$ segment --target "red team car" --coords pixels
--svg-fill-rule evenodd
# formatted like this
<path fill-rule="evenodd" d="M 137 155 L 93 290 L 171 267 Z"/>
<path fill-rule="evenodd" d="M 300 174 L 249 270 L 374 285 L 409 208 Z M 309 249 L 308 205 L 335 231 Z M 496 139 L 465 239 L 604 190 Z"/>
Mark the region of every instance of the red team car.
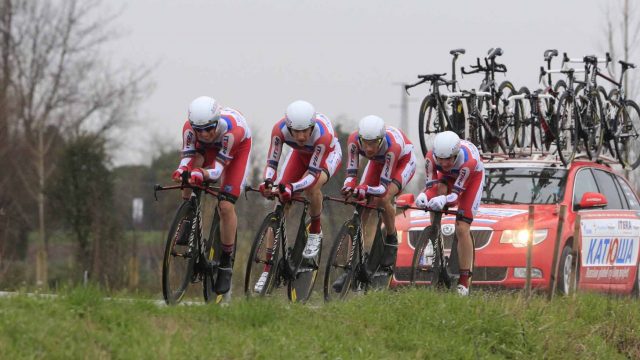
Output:
<path fill-rule="evenodd" d="M 589 161 L 575 161 L 568 168 L 553 160 L 507 159 L 491 159 L 485 162 L 486 175 L 481 206 L 471 226 L 471 231 L 475 241 L 475 267 L 473 271 L 473 287 L 489 285 L 507 288 L 523 288 L 526 276 L 527 229 L 529 204 L 534 206 L 534 219 L 532 266 L 532 287 L 548 289 L 561 204 L 567 204 L 567 213 L 558 254 L 559 268 L 557 283 L 559 291 L 566 294 L 569 288 L 576 215 L 581 215 L 581 229 L 578 241 L 578 263 L 577 284 L 579 289 L 638 295 L 640 284 L 639 272 L 640 228 L 640 205 L 638 197 L 627 181 L 608 166 Z M 429 224 L 429 215 L 422 211 L 410 210 L 395 217 L 400 242 L 393 285 L 408 284 L 414 246 L 420 231 Z M 454 236 L 455 216 L 445 216 L 442 220 L 442 231 L 448 256 Z"/>

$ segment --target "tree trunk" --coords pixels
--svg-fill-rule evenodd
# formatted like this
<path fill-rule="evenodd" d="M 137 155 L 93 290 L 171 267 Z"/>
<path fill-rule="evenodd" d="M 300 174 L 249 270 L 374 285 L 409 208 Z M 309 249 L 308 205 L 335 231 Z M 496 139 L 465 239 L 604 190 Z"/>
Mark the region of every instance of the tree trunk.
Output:
<path fill-rule="evenodd" d="M 39 226 L 37 266 L 37 275 L 36 280 L 37 286 L 47 286 L 48 278 L 48 264 L 47 258 L 48 246 L 46 238 L 45 225 L 45 193 L 44 182 L 45 172 L 44 153 L 43 126 L 38 126 L 38 158 L 37 163 L 38 183 L 39 187 L 38 192 L 38 222 Z"/>

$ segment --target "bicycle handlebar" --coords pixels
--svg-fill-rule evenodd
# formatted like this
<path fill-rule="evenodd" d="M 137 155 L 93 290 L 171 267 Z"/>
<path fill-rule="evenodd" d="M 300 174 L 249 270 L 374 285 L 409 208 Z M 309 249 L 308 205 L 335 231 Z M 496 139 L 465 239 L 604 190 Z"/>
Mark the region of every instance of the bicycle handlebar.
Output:
<path fill-rule="evenodd" d="M 362 206 L 362 207 L 378 211 L 380 213 L 384 212 L 384 208 L 377 207 L 370 205 L 366 204 L 365 202 L 357 201 L 350 197 L 344 198 L 333 197 L 328 195 L 324 195 L 323 200 L 333 201 L 336 202 L 348 205 L 355 206 Z"/>
<path fill-rule="evenodd" d="M 192 185 L 185 181 L 183 176 L 183 182 L 178 185 L 173 185 L 163 186 L 159 184 L 154 184 L 154 199 L 158 200 L 156 192 L 160 191 L 164 191 L 169 190 L 179 189 L 181 190 L 187 188 L 194 189 L 198 189 L 202 190 L 211 195 L 216 197 L 219 195 L 220 187 L 215 187 L 200 185 Z"/>
<path fill-rule="evenodd" d="M 485 58 L 485 66 L 482 66 L 478 57 L 477 59 L 476 65 L 470 65 L 470 68 L 475 70 L 466 71 L 464 67 L 461 67 L 461 73 L 466 75 L 473 74 L 481 72 L 485 72 L 485 73 L 489 72 L 506 73 L 507 69 L 506 65 L 502 64 L 496 63 L 494 59 L 490 59 L 494 61 L 491 66 L 488 61 L 489 58 Z"/>
<path fill-rule="evenodd" d="M 417 75 L 421 80 L 413 84 L 406 84 L 404 87 L 407 94 L 409 94 L 408 89 L 412 88 L 422 84 L 426 82 L 437 82 L 438 86 L 444 85 L 448 86 L 452 85 L 456 83 L 456 81 L 443 79 L 442 76 L 446 76 L 446 72 L 442 74 Z"/>
<path fill-rule="evenodd" d="M 424 208 L 408 205 L 401 205 L 403 206 L 398 206 L 397 209 L 400 209 L 404 211 L 410 209 L 415 210 L 419 210 L 427 212 L 428 211 L 436 213 L 440 213 L 450 215 L 457 215 L 457 211 L 447 210 L 435 210 Z"/>
<path fill-rule="evenodd" d="M 292 202 L 298 202 L 306 204 L 309 204 L 309 200 L 305 198 L 298 196 L 292 196 L 291 201 Z M 245 194 L 248 192 L 256 192 L 261 193 L 259 189 L 254 188 L 250 185 L 246 185 L 245 188 Z M 276 197 L 280 202 L 279 196 L 278 198 L 276 194 L 272 194 L 274 195 L 270 197 L 265 197 L 266 199 L 271 200 L 275 200 Z"/>

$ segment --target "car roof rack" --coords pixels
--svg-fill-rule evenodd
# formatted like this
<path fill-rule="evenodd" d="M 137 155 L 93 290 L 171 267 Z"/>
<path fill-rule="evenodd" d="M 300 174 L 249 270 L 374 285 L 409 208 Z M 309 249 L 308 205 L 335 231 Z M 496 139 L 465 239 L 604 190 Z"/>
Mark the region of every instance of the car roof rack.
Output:
<path fill-rule="evenodd" d="M 535 151 L 520 151 L 518 152 L 513 152 L 509 154 L 499 153 L 481 153 L 481 158 L 485 161 L 497 162 L 508 161 L 528 161 L 550 163 L 555 164 L 557 163 L 562 164 L 560 160 L 557 155 L 551 154 L 549 152 Z"/>
<path fill-rule="evenodd" d="M 480 153 L 481 157 L 483 161 L 489 161 L 493 163 L 506 161 L 513 162 L 524 161 L 529 162 L 544 163 L 556 166 L 564 166 L 557 154 L 539 151 L 521 151 L 508 154 L 500 153 Z M 591 160 L 585 152 L 576 154 L 573 161 L 581 161 L 592 162 L 604 165 L 610 167 L 619 163 L 615 158 L 601 154 L 596 160 Z"/>

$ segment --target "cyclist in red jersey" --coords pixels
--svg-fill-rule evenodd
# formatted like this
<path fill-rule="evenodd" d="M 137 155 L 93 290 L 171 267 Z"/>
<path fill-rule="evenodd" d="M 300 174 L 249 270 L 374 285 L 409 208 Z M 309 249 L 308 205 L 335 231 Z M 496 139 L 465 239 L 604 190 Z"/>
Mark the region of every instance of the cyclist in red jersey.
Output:
<path fill-rule="evenodd" d="M 216 100 L 210 97 L 202 96 L 193 100 L 189 106 L 188 119 L 184 124 L 182 132 L 183 136 L 182 159 L 177 170 L 172 175 L 173 181 L 180 182 L 184 172 L 189 173 L 189 182 L 196 185 L 200 185 L 205 181 L 220 181 L 220 192 L 218 204 L 222 247 L 222 251 L 215 288 L 216 293 L 223 294 L 228 292 L 231 284 L 234 244 L 237 226 L 237 217 L 235 209 L 235 203 L 244 187 L 247 174 L 252 143 L 251 132 L 243 115 L 234 109 L 220 106 Z M 191 189 L 184 189 L 183 196 L 186 200 L 191 194 Z"/>
<path fill-rule="evenodd" d="M 394 199 L 405 187 L 415 173 L 416 165 L 416 159 L 412 144 L 407 137 L 401 130 L 391 126 L 386 126 L 383 119 L 373 114 L 360 119 L 358 130 L 349 135 L 348 146 L 348 154 L 347 175 L 342 190 L 343 194 L 352 194 L 360 200 L 364 200 L 367 194 L 373 196 L 373 203 L 384 208 L 383 221 L 386 231 L 386 236 L 381 266 L 388 267 L 393 266 L 396 258 L 398 243 L 397 234 L 395 230 L 395 208 Z M 366 244 L 369 248 L 373 239 L 375 222 L 366 222 L 370 211 L 366 211 L 363 216 Z M 357 183 L 360 155 L 369 160 L 359 183 Z"/>
<path fill-rule="evenodd" d="M 322 236 L 321 219 L 323 196 L 321 189 L 340 166 L 342 159 L 341 148 L 331 122 L 328 117 L 323 114 L 316 112 L 312 104 L 302 100 L 298 100 L 288 105 L 284 117 L 275 124 L 272 130 L 270 147 L 267 156 L 267 163 L 264 170 L 264 181 L 260 186 L 260 190 L 264 196 L 278 195 L 283 202 L 288 202 L 295 192 L 304 192 L 310 203 L 309 213 L 311 220 L 307 242 L 302 256 L 308 259 L 315 258 L 320 250 Z M 267 265 L 253 289 L 257 292 L 261 291 L 268 277 L 269 265 Z M 283 169 L 278 174 L 278 167 L 284 144 L 289 145 L 292 149 L 284 160 Z M 267 258 L 272 256 L 272 238 L 267 240 Z M 272 185 L 281 185 L 282 191 L 272 191 Z"/>
<path fill-rule="evenodd" d="M 462 296 L 468 296 L 470 287 L 473 265 L 473 243 L 470 231 L 470 226 L 479 207 L 484 183 L 484 167 L 478 149 L 473 143 L 460 139 L 457 134 L 451 131 L 445 131 L 436 135 L 432 148 L 425 157 L 426 178 L 424 191 L 420 193 L 416 199 L 416 206 L 440 211 L 446 205 L 457 205 L 456 228 L 456 234 L 458 241 L 458 248 L 460 272 L 457 288 L 458 293 Z"/>

